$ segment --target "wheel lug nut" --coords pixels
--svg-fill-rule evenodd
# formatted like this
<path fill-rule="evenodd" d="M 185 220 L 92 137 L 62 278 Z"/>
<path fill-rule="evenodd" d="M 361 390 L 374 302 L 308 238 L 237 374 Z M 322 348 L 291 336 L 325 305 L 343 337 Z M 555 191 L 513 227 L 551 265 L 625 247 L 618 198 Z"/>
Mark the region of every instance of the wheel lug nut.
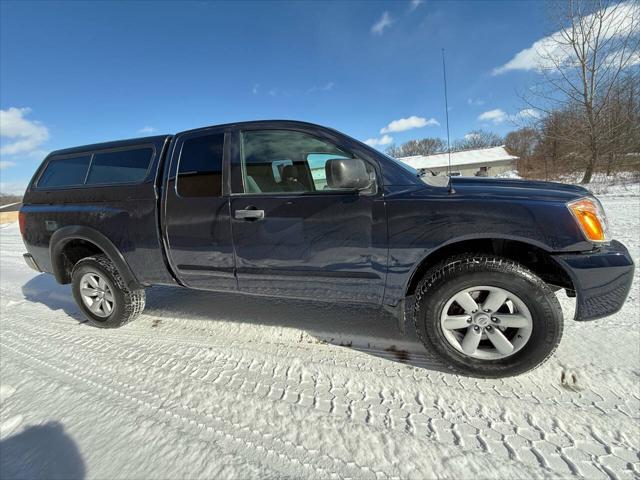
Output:
<path fill-rule="evenodd" d="M 488 309 L 484 309 L 485 314 L 486 313 L 490 312 L 490 310 Z"/>
<path fill-rule="evenodd" d="M 472 321 L 471 317 L 467 318 L 467 323 L 471 323 Z"/>
<path fill-rule="evenodd" d="M 491 331 L 492 329 L 491 325 L 490 325 L 486 327 L 486 330 Z"/>
<path fill-rule="evenodd" d="M 499 323 L 499 319 L 495 317 L 492 317 L 491 320 L 496 323 Z"/>
<path fill-rule="evenodd" d="M 480 327 L 476 325 L 475 327 L 474 325 L 474 331 L 478 332 L 480 329 Z"/>
<path fill-rule="evenodd" d="M 477 311 L 478 310 L 473 310 L 472 313 L 476 313 Z"/>

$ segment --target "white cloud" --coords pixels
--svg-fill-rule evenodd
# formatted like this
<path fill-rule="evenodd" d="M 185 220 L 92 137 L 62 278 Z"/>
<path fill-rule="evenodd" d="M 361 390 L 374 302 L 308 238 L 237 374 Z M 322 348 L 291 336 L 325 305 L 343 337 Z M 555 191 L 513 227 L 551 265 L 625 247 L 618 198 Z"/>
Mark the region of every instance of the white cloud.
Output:
<path fill-rule="evenodd" d="M 495 109 L 484 112 L 478 116 L 478 120 L 483 121 L 489 121 L 495 123 L 493 124 L 498 124 L 503 122 L 508 119 L 508 115 L 504 111 L 500 109 Z"/>
<path fill-rule="evenodd" d="M 18 108 L 12 107 L 6 110 L 0 110 L 0 137 L 10 139 L 8 143 L 4 144 L 0 149 L 0 154 L 11 155 L 21 153 L 28 153 L 34 151 L 49 138 L 49 132 L 47 128 L 39 122 L 28 120 L 24 117 L 31 112 L 31 108 Z"/>
<path fill-rule="evenodd" d="M 15 166 L 15 163 L 10 161 L 0 161 L 0 170 L 14 166 Z"/>
<path fill-rule="evenodd" d="M 335 83 L 333 82 L 329 82 L 319 87 L 318 86 L 314 86 L 308 89 L 307 91 L 308 95 L 309 93 L 313 93 L 319 91 L 328 91 L 332 90 L 335 85 Z"/>
<path fill-rule="evenodd" d="M 409 8 L 409 11 L 413 11 L 419 7 L 423 2 L 424 4 L 424 0 L 411 0 Z"/>
<path fill-rule="evenodd" d="M 26 158 L 40 160 L 44 159 L 51 151 L 49 150 L 40 149 L 36 149 L 25 154 Z M 20 155 L 21 157 L 24 155 Z"/>
<path fill-rule="evenodd" d="M 540 71 L 556 67 L 556 63 L 561 64 L 571 60 L 575 55 L 572 49 L 562 37 L 562 33 L 558 31 L 533 43 L 530 47 L 519 52 L 508 62 L 492 71 L 493 75 L 497 75 L 514 70 L 533 70 Z M 606 42 L 615 36 L 623 36 L 633 32 L 637 27 L 637 19 L 640 14 L 640 9 L 636 0 L 632 0 L 618 4 L 613 4 L 600 12 L 604 18 L 603 27 L 601 35 L 602 42 Z M 584 17 L 584 25 L 588 25 L 594 21 L 595 13 Z M 632 56 L 632 63 L 635 58 Z"/>
<path fill-rule="evenodd" d="M 532 121 L 540 118 L 541 114 L 539 111 L 533 108 L 529 108 L 523 109 L 514 114 L 508 114 L 500 108 L 484 112 L 478 116 L 478 120 L 481 121 L 491 122 L 496 125 L 508 121 L 514 122 L 514 123 L 526 121 Z"/>
<path fill-rule="evenodd" d="M 138 129 L 138 133 L 143 134 L 151 134 L 155 132 L 156 130 L 154 127 L 150 126 L 145 126 L 139 130 Z"/>
<path fill-rule="evenodd" d="M 366 144 L 373 147 L 380 146 L 382 146 L 390 144 L 393 142 L 393 138 L 391 136 L 387 135 L 383 135 L 382 137 L 378 138 L 370 138 L 366 140 L 365 141 Z"/>
<path fill-rule="evenodd" d="M 479 98 L 468 98 L 467 103 L 471 106 L 481 106 L 485 104 L 485 102 L 483 99 Z"/>
<path fill-rule="evenodd" d="M 382 134 L 394 132 L 399 132 L 417 128 L 421 128 L 427 126 L 440 126 L 439 122 L 433 118 L 427 119 L 423 117 L 411 116 L 407 118 L 403 118 L 390 122 L 387 126 L 382 128 L 379 132 Z"/>
<path fill-rule="evenodd" d="M 513 116 L 513 120 L 534 120 L 540 118 L 541 115 L 539 111 L 533 108 L 527 108 L 522 110 L 521 110 Z"/>
<path fill-rule="evenodd" d="M 378 35 L 382 35 L 385 29 L 389 27 L 393 22 L 393 21 L 388 11 L 384 11 L 381 17 L 371 28 L 371 33 Z"/>
<path fill-rule="evenodd" d="M 640 52 L 625 52 L 620 50 L 611 53 L 606 56 L 602 61 L 604 66 L 611 67 L 617 65 L 621 63 L 626 63 L 628 68 L 629 67 L 640 65 Z"/>
<path fill-rule="evenodd" d="M 319 92 L 325 92 L 332 91 L 336 85 L 333 81 L 329 81 L 320 85 L 314 85 L 311 87 L 306 89 L 300 88 L 288 90 L 287 89 L 273 88 L 261 90 L 261 84 L 255 84 L 252 90 L 253 95 L 258 95 L 262 92 L 267 95 L 273 97 L 280 96 L 291 97 Z"/>

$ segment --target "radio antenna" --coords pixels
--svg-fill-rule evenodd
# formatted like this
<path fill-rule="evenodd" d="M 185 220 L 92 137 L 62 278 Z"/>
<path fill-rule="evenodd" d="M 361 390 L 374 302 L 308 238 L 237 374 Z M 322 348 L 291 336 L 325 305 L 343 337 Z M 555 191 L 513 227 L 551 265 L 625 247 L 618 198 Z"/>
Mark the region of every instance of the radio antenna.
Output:
<path fill-rule="evenodd" d="M 446 73 L 445 56 L 445 50 L 446 49 L 442 48 L 442 56 L 443 72 L 444 86 L 445 108 L 447 139 L 448 166 L 448 189 L 449 193 L 455 193 L 452 187 L 451 182 L 451 153 L 450 138 L 449 123 L 448 106 L 447 83 Z"/>

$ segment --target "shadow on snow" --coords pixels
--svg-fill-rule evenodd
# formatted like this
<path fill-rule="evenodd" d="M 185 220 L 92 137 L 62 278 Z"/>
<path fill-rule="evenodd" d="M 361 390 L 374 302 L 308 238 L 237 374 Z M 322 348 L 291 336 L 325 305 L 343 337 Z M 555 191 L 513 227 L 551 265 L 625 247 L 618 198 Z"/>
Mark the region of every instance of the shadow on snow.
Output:
<path fill-rule="evenodd" d="M 153 327 L 162 322 L 197 320 L 240 323 L 250 325 L 277 327 L 303 331 L 318 341 L 351 348 L 396 362 L 439 371 L 447 371 L 446 367 L 418 341 L 412 325 L 408 322 L 406 336 L 399 332 L 396 319 L 380 308 L 375 306 L 283 299 L 231 293 L 222 293 L 192 290 L 186 288 L 160 286 L 147 289 L 147 299 L 144 314 L 153 318 Z M 23 295 L 27 300 L 43 304 L 53 310 L 61 310 L 82 324 L 87 321 L 74 302 L 70 286 L 57 284 L 52 276 L 42 274 L 33 278 L 22 287 Z"/>
<path fill-rule="evenodd" d="M 63 425 L 57 422 L 51 422 L 41 425 L 28 427 L 21 432 L 0 441 L 0 478 L 7 479 L 81 479 L 85 477 L 85 465 L 75 441 L 65 432 Z"/>

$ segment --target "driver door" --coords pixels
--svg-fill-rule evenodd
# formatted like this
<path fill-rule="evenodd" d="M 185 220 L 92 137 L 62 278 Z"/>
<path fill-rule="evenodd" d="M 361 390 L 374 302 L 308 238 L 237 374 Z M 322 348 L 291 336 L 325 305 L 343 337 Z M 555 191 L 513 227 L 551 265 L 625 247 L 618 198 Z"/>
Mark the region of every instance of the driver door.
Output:
<path fill-rule="evenodd" d="M 374 181 L 372 187 L 364 192 L 338 190 L 328 187 L 325 170 L 326 161 L 333 158 L 353 158 L 350 153 L 329 141 L 304 131 L 260 128 L 241 131 L 236 134 L 238 147 L 232 157 L 232 193 L 230 203 L 231 222 L 236 262 L 236 272 L 239 290 L 250 293 L 288 297 L 373 303 L 381 303 L 384 291 L 387 256 L 385 206 L 377 185 L 376 165 L 367 164 Z"/>

